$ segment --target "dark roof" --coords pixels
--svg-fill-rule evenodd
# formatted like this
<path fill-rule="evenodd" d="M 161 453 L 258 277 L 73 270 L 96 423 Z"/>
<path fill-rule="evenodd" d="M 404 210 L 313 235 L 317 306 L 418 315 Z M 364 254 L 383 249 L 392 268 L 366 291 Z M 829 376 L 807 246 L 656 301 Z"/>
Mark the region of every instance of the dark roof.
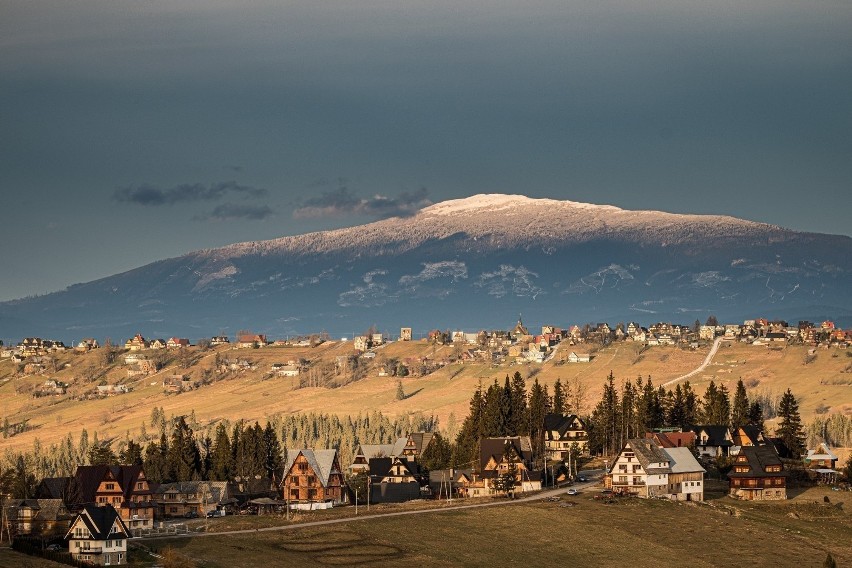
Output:
<path fill-rule="evenodd" d="M 410 475 L 418 475 L 420 472 L 420 467 L 416 462 L 410 461 L 401 456 L 393 458 L 389 457 L 371 458 L 369 461 L 369 470 L 371 476 L 383 477 L 388 475 L 395 462 L 401 463 L 407 470 Z"/>
<path fill-rule="evenodd" d="M 585 424 L 578 416 L 571 414 L 564 414 L 552 413 L 545 415 L 544 423 L 545 435 L 547 440 L 560 439 L 564 437 L 565 433 L 572 430 L 577 430 L 573 427 L 573 423 L 578 420 L 581 425 L 581 429 L 585 430 Z M 559 438 L 554 438 L 550 432 L 557 431 Z"/>
<path fill-rule="evenodd" d="M 516 436 L 512 437 L 484 438 L 480 442 L 480 471 L 483 475 L 483 477 L 487 477 L 486 466 L 492 457 L 498 462 L 502 460 L 504 455 L 507 443 L 512 446 L 515 452 L 522 462 L 529 463 L 532 458 L 532 452 L 530 436 Z"/>
<path fill-rule="evenodd" d="M 99 484 L 106 479 L 114 479 L 124 500 L 129 502 L 131 495 L 150 495 L 151 491 L 135 491 L 134 487 L 143 470 L 141 465 L 95 465 L 91 466 L 78 466 L 75 477 L 80 489 L 80 503 L 94 503 Z"/>
<path fill-rule="evenodd" d="M 758 446 L 742 446 L 737 457 L 741 456 L 745 456 L 750 467 L 750 472 L 736 472 L 737 461 L 735 457 L 734 467 L 727 476 L 730 478 L 750 478 L 770 476 L 775 477 L 788 475 L 783 468 L 783 464 L 773 445 L 769 444 Z M 767 472 L 766 468 L 770 466 L 781 466 L 781 472 Z"/>
<path fill-rule="evenodd" d="M 696 444 L 701 445 L 725 447 L 733 445 L 729 439 L 725 438 L 729 432 L 727 426 L 721 425 L 701 425 L 699 426 L 694 426 L 692 430 L 696 435 Z M 703 431 L 708 435 L 708 439 L 705 444 L 701 440 L 701 432 Z"/>
<path fill-rule="evenodd" d="M 50 478 L 44 478 L 40 483 L 36 490 L 36 497 L 44 499 L 63 499 L 67 485 L 71 479 L 70 477 L 52 477 Z"/>
<path fill-rule="evenodd" d="M 111 535 L 110 531 L 116 520 L 124 533 L 111 533 L 117 538 L 128 538 L 131 536 L 129 531 L 116 510 L 112 505 L 99 506 L 87 504 L 79 514 L 77 518 L 81 518 L 91 533 L 93 540 L 107 540 Z M 70 535 L 70 528 L 66 538 Z"/>

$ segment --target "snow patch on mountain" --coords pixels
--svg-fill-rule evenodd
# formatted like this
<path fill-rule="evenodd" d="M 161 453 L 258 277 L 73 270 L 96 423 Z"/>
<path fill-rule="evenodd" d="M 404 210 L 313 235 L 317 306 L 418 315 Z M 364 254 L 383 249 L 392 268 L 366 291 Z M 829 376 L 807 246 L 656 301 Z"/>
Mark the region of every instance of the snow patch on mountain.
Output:
<path fill-rule="evenodd" d="M 419 274 L 413 275 L 404 275 L 399 280 L 400 285 L 410 287 L 423 282 L 440 278 L 449 278 L 453 282 L 468 278 L 468 271 L 465 263 L 457 261 L 443 261 L 431 263 L 426 262 L 422 263 L 424 268 Z"/>
<path fill-rule="evenodd" d="M 489 295 L 500 298 L 509 294 L 520 297 L 530 297 L 534 300 L 545 291 L 534 282 L 540 275 L 521 266 L 517 267 L 507 264 L 501 264 L 497 271 L 481 273 L 473 286 L 485 289 Z"/>

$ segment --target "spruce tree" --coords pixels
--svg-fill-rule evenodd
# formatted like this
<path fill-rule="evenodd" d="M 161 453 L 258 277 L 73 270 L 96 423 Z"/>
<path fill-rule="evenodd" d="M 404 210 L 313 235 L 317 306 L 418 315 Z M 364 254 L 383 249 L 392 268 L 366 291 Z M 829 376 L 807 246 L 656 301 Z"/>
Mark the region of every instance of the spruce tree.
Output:
<path fill-rule="evenodd" d="M 554 384 L 553 405 L 553 412 L 560 415 L 566 413 L 566 398 L 561 379 L 557 379 Z"/>
<path fill-rule="evenodd" d="M 592 450 L 601 452 L 607 455 L 619 451 L 622 443 L 621 433 L 621 419 L 619 409 L 618 393 L 614 385 L 614 377 L 611 371 L 604 385 L 601 399 L 593 412 L 590 422 L 590 445 Z"/>
<path fill-rule="evenodd" d="M 233 474 L 233 459 L 231 445 L 226 426 L 222 423 L 217 425 L 214 442 L 213 443 L 209 477 L 213 480 L 226 481 L 231 479 Z"/>
<path fill-rule="evenodd" d="M 546 388 L 542 386 L 536 378 L 530 391 L 529 410 L 529 428 L 532 445 L 534 459 L 538 459 L 543 455 L 544 443 L 544 418 L 548 412 L 549 402 Z"/>
<path fill-rule="evenodd" d="M 744 425 L 748 423 L 749 406 L 749 402 L 743 382 L 741 378 L 737 383 L 731 411 L 731 428 L 735 431 Z"/>
<path fill-rule="evenodd" d="M 750 404 L 747 421 L 748 424 L 758 427 L 761 432 L 765 430 L 763 410 L 759 401 L 756 400 Z"/>
<path fill-rule="evenodd" d="M 776 436 L 782 439 L 791 452 L 794 458 L 799 459 L 804 452 L 805 448 L 805 435 L 800 416 L 797 401 L 789 387 L 786 392 L 782 395 L 779 406 L 779 416 L 781 419 L 778 429 L 776 431 Z"/>
<path fill-rule="evenodd" d="M 478 463 L 479 455 L 479 444 L 484 432 L 483 416 L 484 412 L 484 400 L 481 381 L 471 397 L 468 416 L 464 420 L 457 436 L 452 459 L 452 466 L 458 468 L 469 468 Z"/>
<path fill-rule="evenodd" d="M 520 372 L 516 371 L 512 378 L 512 401 L 513 409 L 512 414 L 513 424 L 512 431 L 517 435 L 529 435 L 529 420 L 528 416 L 529 410 L 527 400 L 527 394 L 526 383 Z"/>
<path fill-rule="evenodd" d="M 397 381 L 396 395 L 396 399 L 397 401 L 401 401 L 405 399 L 406 397 L 404 389 L 401 381 Z"/>
<path fill-rule="evenodd" d="M 452 454 L 452 450 L 448 441 L 438 432 L 433 435 L 432 439 L 418 460 L 427 470 L 431 471 L 445 469 L 450 465 Z"/>
<path fill-rule="evenodd" d="M 483 423 L 484 437 L 493 437 L 502 436 L 505 428 L 503 407 L 502 400 L 504 396 L 503 388 L 499 386 L 496 379 L 485 394 L 484 406 L 482 419 Z"/>
<path fill-rule="evenodd" d="M 282 470 L 284 466 L 280 442 L 271 424 L 267 421 L 266 425 L 263 431 L 262 438 L 265 476 L 268 478 L 277 480 L 281 478 Z"/>

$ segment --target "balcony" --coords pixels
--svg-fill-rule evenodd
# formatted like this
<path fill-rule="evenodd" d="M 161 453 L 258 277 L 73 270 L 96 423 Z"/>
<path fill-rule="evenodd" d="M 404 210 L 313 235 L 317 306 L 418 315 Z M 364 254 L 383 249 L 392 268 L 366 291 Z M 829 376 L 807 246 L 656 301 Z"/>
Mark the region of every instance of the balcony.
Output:
<path fill-rule="evenodd" d="M 634 482 L 632 481 L 622 481 L 612 480 L 612 487 L 638 487 L 645 486 L 647 482 L 643 481 Z"/>

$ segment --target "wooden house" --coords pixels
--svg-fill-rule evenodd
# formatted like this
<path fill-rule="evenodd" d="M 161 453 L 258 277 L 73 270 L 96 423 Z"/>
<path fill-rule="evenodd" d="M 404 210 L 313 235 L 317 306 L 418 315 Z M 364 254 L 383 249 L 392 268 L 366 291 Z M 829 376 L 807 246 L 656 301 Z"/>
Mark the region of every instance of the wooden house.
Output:
<path fill-rule="evenodd" d="M 164 339 L 158 338 L 150 341 L 149 344 L 149 349 L 159 350 L 167 348 L 167 343 Z"/>
<path fill-rule="evenodd" d="M 591 355 L 587 353 L 577 353 L 573 351 L 568 354 L 567 361 L 570 363 L 586 363 L 591 361 Z"/>
<path fill-rule="evenodd" d="M 167 518 L 172 517 L 182 517 L 193 514 L 203 517 L 210 511 L 222 509 L 231 504 L 230 485 L 225 481 L 185 481 L 160 484 L 154 494 L 158 516 Z"/>
<path fill-rule="evenodd" d="M 369 502 L 375 504 L 380 503 L 403 502 L 421 498 L 421 475 L 419 467 L 414 461 L 409 461 L 403 458 L 394 456 L 373 458 L 369 460 Z"/>
<path fill-rule="evenodd" d="M 114 508 L 110 505 L 100 507 L 92 505 L 87 505 L 77 514 L 65 536 L 72 558 L 89 564 L 102 566 L 127 564 L 127 541 L 131 536 L 130 531 Z"/>
<path fill-rule="evenodd" d="M 67 507 L 61 498 L 34 499 L 8 499 L 0 501 L 0 506 L 5 512 L 5 518 L 8 523 L 7 527 L 16 535 L 29 535 L 47 537 L 58 534 L 60 536 L 64 535 L 70 520 L 73 516 L 69 512 Z"/>
<path fill-rule="evenodd" d="M 735 446 L 755 446 L 767 444 L 767 441 L 759 427 L 752 425 L 743 425 L 732 432 L 732 441 Z"/>
<path fill-rule="evenodd" d="M 756 446 L 743 446 L 734 458 L 733 467 L 728 475 L 730 496 L 746 500 L 781 500 L 786 499 L 786 483 L 787 473 L 784 469 L 783 464 L 772 444 Z"/>
<path fill-rule="evenodd" d="M 97 465 L 93 466 L 78 466 L 72 483 L 73 489 L 66 491 L 66 498 L 78 505 L 93 504 L 99 506 L 110 505 L 118 511 L 122 519 L 130 530 L 149 529 L 153 527 L 155 502 L 146 477 L 141 465 L 120 465 L 116 466 Z"/>
<path fill-rule="evenodd" d="M 291 503 L 305 503 L 324 502 L 332 504 L 339 504 L 344 502 L 344 495 L 343 491 L 344 479 L 339 464 L 337 450 L 333 449 L 314 450 L 306 449 L 294 449 L 288 451 L 288 459 L 285 468 L 285 474 L 281 487 L 283 499 Z"/>
<path fill-rule="evenodd" d="M 541 472 L 533 470 L 531 438 L 527 436 L 508 437 L 485 438 L 480 441 L 480 457 L 479 470 L 485 489 L 491 493 L 495 491 L 497 479 L 513 470 L 515 474 L 515 492 L 541 490 Z"/>
<path fill-rule="evenodd" d="M 557 460 L 567 460 L 571 447 L 576 444 L 581 453 L 588 454 L 588 434 L 586 424 L 579 416 L 571 414 L 547 414 L 544 421 L 545 437 L 545 448 L 549 459 Z"/>
<path fill-rule="evenodd" d="M 164 391 L 170 393 L 178 393 L 192 390 L 193 385 L 189 377 L 182 375 L 172 375 L 163 379 L 162 384 Z"/>
<path fill-rule="evenodd" d="M 411 341 L 412 339 L 412 328 L 408 327 L 404 327 L 400 329 L 400 341 Z"/>
<path fill-rule="evenodd" d="M 132 351 L 136 351 L 143 350 L 148 348 L 149 344 L 141 334 L 136 334 L 133 338 L 129 339 L 125 342 L 125 349 Z"/>
<path fill-rule="evenodd" d="M 821 442 L 816 449 L 808 449 L 804 461 L 805 465 L 810 469 L 836 469 L 838 458 L 830 449 L 827 443 Z"/>
<path fill-rule="evenodd" d="M 183 338 L 171 337 L 166 343 L 166 347 L 170 349 L 177 349 L 189 347 L 190 345 L 189 339 Z"/>

